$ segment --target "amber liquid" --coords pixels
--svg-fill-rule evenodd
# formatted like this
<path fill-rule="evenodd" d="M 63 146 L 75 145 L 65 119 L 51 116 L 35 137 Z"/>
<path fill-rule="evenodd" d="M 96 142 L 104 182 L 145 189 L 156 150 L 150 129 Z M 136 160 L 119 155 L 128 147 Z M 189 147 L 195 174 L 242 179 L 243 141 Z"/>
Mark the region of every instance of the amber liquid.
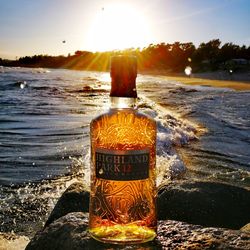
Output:
<path fill-rule="evenodd" d="M 155 164 L 156 126 L 155 121 L 145 116 L 138 113 L 132 109 L 113 109 L 108 113 L 100 116 L 93 120 L 91 124 L 91 185 L 89 229 L 90 233 L 95 239 L 106 242 L 117 243 L 125 243 L 145 242 L 153 239 L 156 235 L 156 195 L 155 172 Z M 95 153 L 96 149 L 121 150 L 140 150 L 149 149 L 149 178 L 138 180 L 121 181 L 96 178 L 95 167 Z"/>

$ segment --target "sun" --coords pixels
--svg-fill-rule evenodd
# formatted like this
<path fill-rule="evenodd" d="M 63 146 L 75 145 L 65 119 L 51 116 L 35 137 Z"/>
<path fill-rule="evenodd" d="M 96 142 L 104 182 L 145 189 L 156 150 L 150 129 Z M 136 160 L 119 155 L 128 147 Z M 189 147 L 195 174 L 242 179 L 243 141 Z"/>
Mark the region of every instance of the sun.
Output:
<path fill-rule="evenodd" d="M 129 48 L 133 47 L 135 48 L 145 46 L 149 44 L 150 38 L 150 27 L 146 19 L 140 11 L 131 5 L 118 3 L 114 3 L 109 5 L 108 5 L 101 8 L 93 19 L 88 34 L 89 46 L 92 51 L 106 51 Z"/>

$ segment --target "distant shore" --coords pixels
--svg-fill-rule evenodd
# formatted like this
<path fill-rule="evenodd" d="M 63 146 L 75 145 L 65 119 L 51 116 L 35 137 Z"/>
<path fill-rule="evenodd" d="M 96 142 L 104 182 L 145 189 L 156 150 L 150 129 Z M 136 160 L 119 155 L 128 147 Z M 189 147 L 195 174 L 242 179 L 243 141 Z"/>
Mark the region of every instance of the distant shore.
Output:
<path fill-rule="evenodd" d="M 234 72 L 231 74 L 225 71 L 218 71 L 198 73 L 192 73 L 189 77 L 183 73 L 174 73 L 164 70 L 144 70 L 137 72 L 143 75 L 152 75 L 164 78 L 173 81 L 180 82 L 184 84 L 191 85 L 198 85 L 211 87 L 226 88 L 230 88 L 239 91 L 245 91 L 250 90 L 250 71 Z M 81 71 L 82 69 L 77 69 Z M 107 70 L 103 72 L 108 72 Z M 36 68 L 38 67 L 33 67 Z M 88 70 L 91 71 L 93 70 Z"/>
<path fill-rule="evenodd" d="M 250 72 L 238 72 L 234 73 L 231 75 L 228 73 L 224 71 L 207 72 L 203 73 L 197 73 L 191 74 L 191 77 L 187 76 L 183 73 L 184 74 L 169 74 L 168 72 L 160 71 L 152 71 L 150 72 L 142 72 L 143 74 L 156 75 L 165 79 L 167 79 L 189 85 L 196 85 L 209 86 L 223 88 L 230 88 L 239 91 L 243 91 L 250 90 Z"/>

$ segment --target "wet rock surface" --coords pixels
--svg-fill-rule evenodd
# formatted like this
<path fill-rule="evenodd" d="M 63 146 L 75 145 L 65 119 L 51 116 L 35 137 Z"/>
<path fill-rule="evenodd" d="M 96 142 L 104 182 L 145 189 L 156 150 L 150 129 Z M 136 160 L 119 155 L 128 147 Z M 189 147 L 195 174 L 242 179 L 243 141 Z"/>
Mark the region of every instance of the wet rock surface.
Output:
<path fill-rule="evenodd" d="M 72 184 L 62 195 L 51 214 L 43 230 L 39 231 L 26 247 L 26 250 L 52 250 L 108 249 L 149 249 L 239 249 L 250 249 L 250 234 L 248 231 L 234 230 L 216 227 L 205 227 L 201 225 L 194 225 L 196 220 L 204 225 L 213 223 L 237 226 L 248 220 L 249 216 L 249 191 L 239 188 L 219 183 L 201 182 L 187 182 L 183 181 L 173 183 L 167 186 L 164 186 L 159 189 L 158 198 L 159 219 L 157 238 L 153 241 L 148 243 L 133 245 L 116 245 L 100 243 L 91 238 L 87 231 L 88 225 L 88 217 L 89 193 L 84 190 L 84 186 L 80 183 Z M 189 221 L 188 223 L 179 221 L 183 220 Z M 234 213 L 242 213 L 239 215 L 234 215 Z"/>

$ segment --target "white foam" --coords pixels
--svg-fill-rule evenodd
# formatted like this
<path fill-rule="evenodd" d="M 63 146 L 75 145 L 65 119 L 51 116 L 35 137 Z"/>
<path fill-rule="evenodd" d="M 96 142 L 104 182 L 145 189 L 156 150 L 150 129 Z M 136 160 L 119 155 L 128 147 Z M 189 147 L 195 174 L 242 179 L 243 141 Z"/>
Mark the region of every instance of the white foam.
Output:
<path fill-rule="evenodd" d="M 171 111 L 164 108 L 145 97 L 141 98 L 139 107 L 141 106 L 144 113 L 152 116 L 156 120 L 157 124 L 157 177 L 157 185 L 161 185 L 164 182 L 170 179 L 177 178 L 181 177 L 184 172 L 185 172 L 186 168 L 183 162 L 175 150 L 174 146 L 182 146 L 188 143 L 189 141 L 197 138 L 196 133 L 196 125 L 188 121 L 184 120 L 171 112 Z"/>

